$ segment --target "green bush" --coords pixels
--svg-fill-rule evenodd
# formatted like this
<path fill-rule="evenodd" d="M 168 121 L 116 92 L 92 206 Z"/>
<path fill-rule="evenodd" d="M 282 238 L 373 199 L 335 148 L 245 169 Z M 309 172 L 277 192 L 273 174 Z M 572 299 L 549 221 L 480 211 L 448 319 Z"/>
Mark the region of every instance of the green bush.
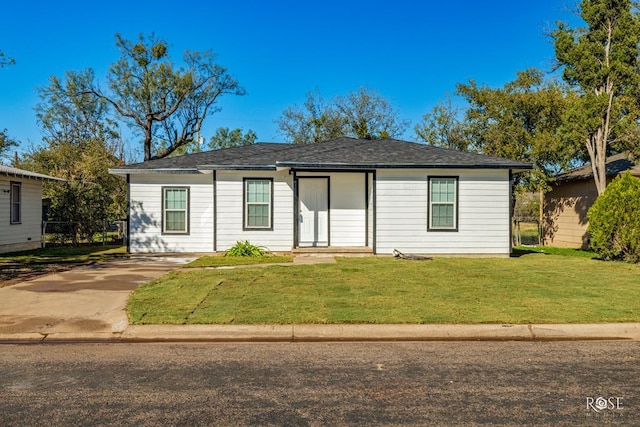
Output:
<path fill-rule="evenodd" d="M 588 212 L 589 224 L 589 232 L 591 236 L 591 247 L 605 260 L 624 260 L 630 262 L 640 262 L 640 179 L 633 176 L 628 172 L 623 175 L 616 177 L 607 187 L 604 193 L 598 197 Z"/>
<path fill-rule="evenodd" d="M 266 248 L 252 244 L 247 240 L 243 242 L 238 240 L 226 253 L 225 256 L 244 257 L 261 257 L 265 256 L 268 251 Z"/>

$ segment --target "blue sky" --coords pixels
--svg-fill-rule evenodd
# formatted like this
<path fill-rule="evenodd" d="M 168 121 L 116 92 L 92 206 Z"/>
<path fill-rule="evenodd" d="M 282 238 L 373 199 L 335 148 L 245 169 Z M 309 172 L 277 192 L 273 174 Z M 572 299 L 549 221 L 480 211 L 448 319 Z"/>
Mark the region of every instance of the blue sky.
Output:
<path fill-rule="evenodd" d="M 0 28 L 0 50 L 16 60 L 16 65 L 0 69 L 0 129 L 7 128 L 10 136 L 20 141 L 22 150 L 42 142 L 33 107 L 38 103 L 36 88 L 47 85 L 49 76 L 63 76 L 65 71 L 92 67 L 100 80 L 119 54 L 114 44 L 114 33 L 118 32 L 128 39 L 153 32 L 170 43 L 170 52 L 177 61 L 185 50 L 212 50 L 218 54 L 218 62 L 229 70 L 247 90 L 247 96 L 219 98 L 222 111 L 208 118 L 202 133 L 208 139 L 218 127 L 254 129 L 260 141 L 282 141 L 274 121 L 288 105 L 303 103 L 306 93 L 317 88 L 325 98 L 354 91 L 362 86 L 375 89 L 394 104 L 401 117 L 412 122 L 404 137 L 413 141 L 413 127 L 437 102 L 455 91 L 455 83 L 472 80 L 492 86 L 500 86 L 514 78 L 516 71 L 531 66 L 550 71 L 553 64 L 553 47 L 546 34 L 556 20 L 575 20 L 569 11 L 573 0 L 539 0 L 532 2 L 507 0 L 389 1 L 363 0 L 233 1 L 95 1 L 7 1 L 2 7 L 3 24 Z M 135 136 L 128 136 L 129 143 L 140 157 L 141 148 Z"/>

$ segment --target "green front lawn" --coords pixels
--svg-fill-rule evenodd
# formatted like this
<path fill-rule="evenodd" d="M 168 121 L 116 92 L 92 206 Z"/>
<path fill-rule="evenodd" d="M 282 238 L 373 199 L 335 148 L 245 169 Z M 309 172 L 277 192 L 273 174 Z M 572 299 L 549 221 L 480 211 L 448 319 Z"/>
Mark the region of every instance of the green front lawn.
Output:
<path fill-rule="evenodd" d="M 530 248 L 524 248 L 513 258 L 438 258 L 428 261 L 404 261 L 391 258 L 339 258 L 337 264 L 286 266 L 224 270 L 175 271 L 143 286 L 133 293 L 127 307 L 131 324 L 169 323 L 174 324 L 271 324 L 316 323 L 562 323 L 640 322 L 640 268 L 636 265 L 599 261 L 586 256 L 568 256 L 533 253 Z"/>

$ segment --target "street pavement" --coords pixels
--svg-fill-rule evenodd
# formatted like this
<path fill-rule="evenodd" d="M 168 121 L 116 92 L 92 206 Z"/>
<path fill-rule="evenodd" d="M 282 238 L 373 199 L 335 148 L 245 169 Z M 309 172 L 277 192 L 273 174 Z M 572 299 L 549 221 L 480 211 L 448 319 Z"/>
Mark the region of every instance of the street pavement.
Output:
<path fill-rule="evenodd" d="M 507 325 L 503 324 L 453 325 L 434 324 L 422 325 L 227 325 L 128 325 L 125 307 L 130 293 L 139 286 L 196 258 L 188 256 L 133 256 L 48 275 L 0 289 L 0 343 L 39 342 L 247 342 L 346 341 L 453 341 L 460 340 L 525 341 L 640 339 L 640 323 L 596 324 L 553 324 Z M 297 262 L 312 263 L 334 261 L 309 257 Z"/>
<path fill-rule="evenodd" d="M 336 342 L 314 343 L 173 343 L 115 344 L 81 343 L 50 345 L 1 345 L 0 353 L 0 425 L 5 426 L 315 426 L 473 426 L 478 425 L 531 426 L 574 426 L 619 425 L 637 426 L 640 419 L 640 344 L 636 341 L 525 342 L 464 342 Z"/>

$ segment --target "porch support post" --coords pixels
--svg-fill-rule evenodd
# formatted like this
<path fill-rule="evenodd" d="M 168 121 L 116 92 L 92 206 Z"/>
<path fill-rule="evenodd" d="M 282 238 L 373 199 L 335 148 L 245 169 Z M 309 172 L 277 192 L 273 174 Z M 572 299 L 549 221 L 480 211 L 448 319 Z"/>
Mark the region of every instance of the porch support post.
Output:
<path fill-rule="evenodd" d="M 217 252 L 217 172 L 215 169 L 213 172 L 213 217 L 213 252 Z"/>
<path fill-rule="evenodd" d="M 515 196 L 513 192 L 513 182 L 514 178 L 513 176 L 513 172 L 510 168 L 508 177 L 509 181 L 509 235 L 508 239 L 509 243 L 509 254 L 513 253 L 513 213 L 515 201 Z"/>
<path fill-rule="evenodd" d="M 374 256 L 377 252 L 376 246 L 377 242 L 377 187 L 376 172 L 374 169 L 372 176 L 373 176 L 372 181 L 372 210 L 373 208 L 372 220 L 373 224 L 372 225 L 373 229 L 372 238 L 372 248 Z"/>
<path fill-rule="evenodd" d="M 131 245 L 130 241 L 131 231 L 131 191 L 130 174 L 126 174 L 126 189 L 127 197 L 126 220 L 126 226 L 127 228 L 125 237 L 126 241 L 126 251 L 129 255 L 131 252 Z"/>
<path fill-rule="evenodd" d="M 298 183 L 298 179 L 295 168 L 292 170 L 293 176 L 293 237 L 293 242 L 292 247 L 293 249 L 297 248 L 298 242 L 299 225 L 298 216 L 299 206 Z"/>
<path fill-rule="evenodd" d="M 366 172 L 365 175 L 365 247 L 369 247 L 369 172 Z"/>

